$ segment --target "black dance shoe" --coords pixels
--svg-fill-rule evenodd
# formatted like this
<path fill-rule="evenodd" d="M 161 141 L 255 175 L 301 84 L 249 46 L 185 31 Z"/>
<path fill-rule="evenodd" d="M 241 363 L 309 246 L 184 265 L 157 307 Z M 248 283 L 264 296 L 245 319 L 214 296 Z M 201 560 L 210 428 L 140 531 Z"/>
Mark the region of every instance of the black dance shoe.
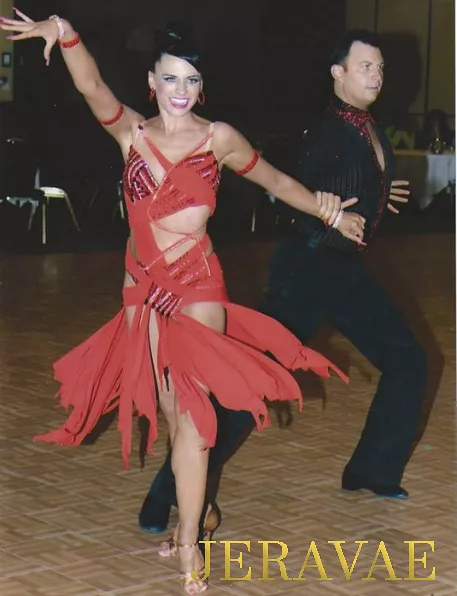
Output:
<path fill-rule="evenodd" d="M 356 491 L 364 489 L 369 490 L 378 496 L 396 499 L 407 499 L 409 495 L 407 491 L 398 485 L 388 485 L 372 482 L 357 474 L 352 472 L 345 468 L 342 478 L 342 489 L 348 491 Z"/>
<path fill-rule="evenodd" d="M 142 530 L 152 533 L 162 533 L 166 530 L 168 526 L 171 508 L 170 504 L 160 500 L 161 499 L 151 493 L 148 493 L 144 501 L 139 514 L 139 525 Z"/>

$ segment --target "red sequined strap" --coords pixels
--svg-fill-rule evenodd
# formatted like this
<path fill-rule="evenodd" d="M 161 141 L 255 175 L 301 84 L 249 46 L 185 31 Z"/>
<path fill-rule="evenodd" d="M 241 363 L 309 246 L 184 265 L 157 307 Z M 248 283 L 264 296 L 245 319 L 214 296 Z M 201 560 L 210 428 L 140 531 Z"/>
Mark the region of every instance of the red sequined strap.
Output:
<path fill-rule="evenodd" d="M 182 296 L 179 296 L 163 288 L 153 281 L 149 289 L 147 302 L 151 305 L 152 309 L 156 310 L 160 314 L 167 317 L 171 316 L 178 311 L 182 300 Z"/>
<path fill-rule="evenodd" d="M 80 35 L 77 33 L 73 39 L 69 41 L 64 41 L 58 40 L 58 44 L 59 44 L 61 48 L 66 48 L 64 49 L 72 48 L 80 43 L 81 39 Z"/>
<path fill-rule="evenodd" d="M 252 170 L 255 166 L 260 156 L 259 152 L 256 150 L 254 150 L 254 154 L 252 159 L 251 160 L 243 169 L 236 171 L 237 174 L 242 176 L 246 174 Z"/>
<path fill-rule="evenodd" d="M 119 121 L 122 117 L 124 113 L 125 110 L 124 105 L 121 104 L 118 111 L 115 116 L 111 119 L 107 120 L 100 120 L 99 122 L 104 126 L 109 126 L 114 124 Z"/>

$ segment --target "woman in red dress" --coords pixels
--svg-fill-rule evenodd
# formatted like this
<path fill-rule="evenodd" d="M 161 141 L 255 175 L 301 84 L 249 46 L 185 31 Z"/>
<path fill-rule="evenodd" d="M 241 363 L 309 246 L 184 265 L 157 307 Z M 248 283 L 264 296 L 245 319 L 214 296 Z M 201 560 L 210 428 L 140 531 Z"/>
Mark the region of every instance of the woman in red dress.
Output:
<path fill-rule="evenodd" d="M 173 539 L 161 548 L 161 556 L 178 555 L 186 593 L 195 594 L 206 590 L 207 583 L 190 572 L 203 569 L 203 558 L 197 546 L 200 519 L 204 503 L 209 446 L 213 446 L 217 432 L 215 412 L 207 396 L 210 391 L 225 408 L 250 411 L 261 429 L 270 422 L 265 400 L 302 400 L 300 390 L 288 369 L 309 369 L 324 377 L 332 364 L 319 354 L 305 347 L 275 320 L 228 301 L 222 271 L 206 231 L 207 220 L 214 211 L 222 166 L 227 166 L 290 205 L 322 219 L 355 242 L 361 243 L 364 221 L 359 215 L 344 213 L 343 208 L 356 202 L 356 198 L 342 204 L 334 194 L 311 192 L 263 160 L 242 135 L 224 122 L 211 123 L 192 113 L 193 106 L 204 98 L 199 55 L 186 39 L 169 30 L 163 36 L 150 63 L 149 86 L 159 108 L 159 116 L 148 120 L 118 101 L 102 79 L 96 64 L 69 22 L 54 16 L 44 22 L 35 22 L 16 9 L 16 19 L 2 19 L 0 25 L 16 41 L 40 36 L 46 40 L 45 55 L 48 64 L 52 47 L 58 43 L 75 86 L 82 93 L 96 118 L 118 142 L 125 161 L 123 182 L 131 232 L 125 258 L 126 268 L 122 310 L 109 322 L 55 364 L 55 377 L 61 384 L 60 395 L 63 406 L 73 408 L 63 426 L 35 439 L 78 446 L 104 414 L 117 407 L 124 463 L 130 454 L 133 413 L 149 418 L 149 449 L 156 438 L 158 404 L 167 419 L 172 447 L 172 465 L 176 480 L 180 520 Z M 275 361 L 265 355 L 267 351 L 275 356 Z"/>

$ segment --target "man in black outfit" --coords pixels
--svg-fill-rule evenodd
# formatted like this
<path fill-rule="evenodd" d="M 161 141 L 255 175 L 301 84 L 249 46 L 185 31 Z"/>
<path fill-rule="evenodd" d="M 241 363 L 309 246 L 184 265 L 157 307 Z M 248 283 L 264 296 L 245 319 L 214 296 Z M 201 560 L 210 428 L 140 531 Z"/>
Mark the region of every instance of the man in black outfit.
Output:
<path fill-rule="evenodd" d="M 305 344 L 324 322 L 328 322 L 352 342 L 366 358 L 380 370 L 381 377 L 359 442 L 343 473 L 342 487 L 347 490 L 369 489 L 377 495 L 396 498 L 408 498 L 408 493 L 399 485 L 418 432 L 420 413 L 426 385 L 427 361 L 424 353 L 384 289 L 374 278 L 364 263 L 363 253 L 367 248 L 347 242 L 341 234 L 314 222 L 305 214 L 295 213 L 289 233 L 278 245 L 270 266 L 270 280 L 261 310 L 280 321 Z M 387 208 L 398 213 L 392 201 L 405 202 L 406 191 L 399 188 L 406 183 L 392 181 L 393 169 L 393 154 L 384 131 L 375 122 L 368 110 L 379 94 L 383 80 L 383 60 L 377 36 L 367 31 L 351 31 L 343 39 L 333 52 L 331 70 L 334 81 L 334 96 L 327 110 L 307 131 L 296 178 L 312 190 L 318 187 L 341 196 L 342 201 L 349 196 L 358 196 L 359 202 L 351 208 L 366 219 L 364 242 L 369 247 L 379 223 Z"/>
<path fill-rule="evenodd" d="M 406 202 L 407 191 L 400 187 L 406 183 L 393 182 L 393 155 L 384 131 L 375 123 L 368 110 L 381 91 L 383 79 L 383 60 L 377 36 L 367 31 L 351 31 L 334 48 L 330 72 L 334 80 L 334 96 L 327 110 L 307 131 L 295 177 L 312 191 L 320 189 L 339 195 L 342 200 L 358 196 L 359 202 L 351 208 L 366 219 L 364 248 L 347 240 L 337 231 L 302 213 L 293 213 L 289 232 L 279 243 L 271 263 L 269 285 L 260 309 L 290 329 L 303 343 L 307 342 L 324 322 L 330 323 L 352 342 L 382 373 L 359 443 L 343 473 L 342 488 L 351 491 L 367 489 L 380 496 L 404 499 L 409 496 L 400 484 L 418 429 L 420 412 L 425 389 L 427 361 L 424 353 L 384 289 L 373 277 L 364 262 L 363 253 L 370 244 L 381 219 L 387 209 L 399 213 L 391 201 Z M 140 527 L 150 531 L 163 531 L 167 525 L 171 504 L 175 504 L 174 483 L 169 456 L 153 483 L 140 513 Z M 210 457 L 209 482 L 217 476 L 235 448 L 253 426 L 249 414 L 224 410 L 218 406 L 220 435 Z"/>

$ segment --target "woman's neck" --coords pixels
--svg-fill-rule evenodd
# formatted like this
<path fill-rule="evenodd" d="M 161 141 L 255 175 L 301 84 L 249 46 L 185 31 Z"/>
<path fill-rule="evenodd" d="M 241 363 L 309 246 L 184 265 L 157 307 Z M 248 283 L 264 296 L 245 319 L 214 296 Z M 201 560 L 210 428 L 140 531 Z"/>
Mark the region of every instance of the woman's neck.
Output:
<path fill-rule="evenodd" d="M 195 122 L 195 117 L 192 112 L 188 112 L 186 115 L 177 117 L 169 114 L 165 112 L 160 113 L 156 120 L 156 126 L 166 135 L 172 135 L 188 129 L 192 127 Z"/>

